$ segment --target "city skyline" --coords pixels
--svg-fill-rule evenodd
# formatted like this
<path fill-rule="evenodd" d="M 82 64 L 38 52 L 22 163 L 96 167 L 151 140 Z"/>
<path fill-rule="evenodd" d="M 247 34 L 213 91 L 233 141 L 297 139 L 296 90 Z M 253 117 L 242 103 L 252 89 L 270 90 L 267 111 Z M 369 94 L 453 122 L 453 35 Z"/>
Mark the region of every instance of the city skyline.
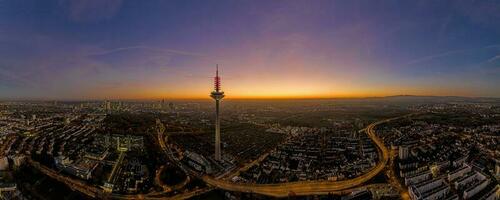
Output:
<path fill-rule="evenodd" d="M 0 99 L 73 100 L 130 99 L 208 99 L 213 66 L 217 63 L 222 64 L 221 73 L 225 78 L 225 91 L 229 93 L 228 99 L 317 98 L 355 98 L 403 95 L 490 97 L 500 97 L 499 85 L 500 43 L 500 5 L 493 1 L 447 1 L 435 2 L 421 1 L 382 3 L 358 1 L 341 2 L 333 1 L 295 1 L 291 2 L 277 1 L 201 1 L 150 1 L 141 3 L 119 0 L 97 1 L 53 0 L 43 1 L 3 1 L 0 10 Z"/>

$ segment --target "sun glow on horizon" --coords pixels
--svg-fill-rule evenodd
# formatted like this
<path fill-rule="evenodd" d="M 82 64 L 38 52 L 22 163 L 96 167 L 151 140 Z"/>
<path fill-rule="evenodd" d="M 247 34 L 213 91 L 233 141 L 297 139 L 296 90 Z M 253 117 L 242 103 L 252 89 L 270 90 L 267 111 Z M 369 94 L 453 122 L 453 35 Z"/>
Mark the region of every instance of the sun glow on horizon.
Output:
<path fill-rule="evenodd" d="M 412 2 L 336 2 L 327 1 L 314 3 L 298 1 L 283 3 L 263 1 L 252 1 L 236 3 L 208 2 L 199 3 L 150 1 L 142 6 L 121 5 L 99 8 L 101 2 L 85 1 L 81 10 L 50 3 L 42 4 L 35 0 L 6 2 L 3 7 L 10 12 L 0 12 L 0 19 L 8 27 L 0 37 L 0 79 L 0 99 L 149 99 L 153 98 L 208 99 L 216 64 L 221 67 L 222 87 L 228 98 L 349 98 L 401 95 L 466 96 L 500 97 L 499 60 L 500 46 L 497 12 L 478 12 L 481 8 L 500 9 L 489 2 L 474 2 L 479 5 L 461 9 L 461 2 L 452 1 L 440 4 L 423 4 Z M 469 9 L 482 14 L 485 21 L 475 19 L 462 11 Z M 421 10 L 441 10 L 421 16 Z M 401 5 L 408 12 L 402 12 L 398 9 L 386 9 Z M 37 8 L 27 12 L 17 12 L 25 8 Z"/>

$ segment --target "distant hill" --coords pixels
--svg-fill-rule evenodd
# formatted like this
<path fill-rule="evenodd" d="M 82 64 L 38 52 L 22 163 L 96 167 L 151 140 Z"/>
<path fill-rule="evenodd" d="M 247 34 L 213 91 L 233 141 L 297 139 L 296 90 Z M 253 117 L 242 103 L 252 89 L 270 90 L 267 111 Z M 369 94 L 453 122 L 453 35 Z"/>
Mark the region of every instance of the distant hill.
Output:
<path fill-rule="evenodd" d="M 484 97 L 472 97 L 450 96 L 428 96 L 408 95 L 398 95 L 394 96 L 378 97 L 366 98 L 369 99 L 378 100 L 395 101 L 418 102 L 425 103 L 423 102 L 436 103 L 440 103 L 461 102 L 480 102 L 485 103 L 489 102 L 494 103 L 498 103 L 500 102 L 500 98 Z"/>

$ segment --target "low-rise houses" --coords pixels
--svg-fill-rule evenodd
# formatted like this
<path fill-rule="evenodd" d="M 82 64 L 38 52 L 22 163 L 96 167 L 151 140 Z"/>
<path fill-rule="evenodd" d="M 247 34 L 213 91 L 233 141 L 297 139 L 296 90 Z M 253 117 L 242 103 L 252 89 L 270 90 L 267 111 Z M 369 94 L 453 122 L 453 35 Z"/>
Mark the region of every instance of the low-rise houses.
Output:
<path fill-rule="evenodd" d="M 282 130 L 275 127 L 276 131 L 288 132 L 290 137 L 269 154 L 259 165 L 252 168 L 247 172 L 240 175 L 246 180 L 257 183 L 267 183 L 318 180 L 326 180 L 335 181 L 353 178 L 360 175 L 375 166 L 378 158 L 377 150 L 365 133 L 355 134 L 346 130 L 336 130 L 286 127 Z"/>

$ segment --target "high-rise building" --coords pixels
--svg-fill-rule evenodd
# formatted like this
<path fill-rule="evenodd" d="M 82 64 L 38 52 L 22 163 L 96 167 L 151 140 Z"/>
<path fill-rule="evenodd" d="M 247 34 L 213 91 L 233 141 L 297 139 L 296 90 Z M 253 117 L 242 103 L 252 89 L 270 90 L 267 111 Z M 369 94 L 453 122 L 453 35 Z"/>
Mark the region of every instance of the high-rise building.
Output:
<path fill-rule="evenodd" d="M 225 96 L 223 91 L 221 89 L 221 83 L 220 78 L 218 74 L 218 64 L 216 67 L 216 75 L 214 78 L 214 91 L 212 91 L 210 96 L 215 100 L 216 104 L 216 108 L 215 129 L 215 160 L 221 161 L 221 151 L 220 130 L 220 112 L 219 114 L 220 101 Z"/>
<path fill-rule="evenodd" d="M 170 101 L 169 106 L 170 110 L 173 111 L 175 110 L 175 107 L 173 103 L 171 102 Z"/>
<path fill-rule="evenodd" d="M 401 145 L 400 147 L 399 145 L 399 159 L 403 160 L 408 158 L 409 157 L 409 153 L 410 149 L 409 146 L 405 145 Z"/>
<path fill-rule="evenodd" d="M 106 100 L 104 105 L 105 109 L 105 110 L 110 111 L 111 109 L 111 102 Z"/>

